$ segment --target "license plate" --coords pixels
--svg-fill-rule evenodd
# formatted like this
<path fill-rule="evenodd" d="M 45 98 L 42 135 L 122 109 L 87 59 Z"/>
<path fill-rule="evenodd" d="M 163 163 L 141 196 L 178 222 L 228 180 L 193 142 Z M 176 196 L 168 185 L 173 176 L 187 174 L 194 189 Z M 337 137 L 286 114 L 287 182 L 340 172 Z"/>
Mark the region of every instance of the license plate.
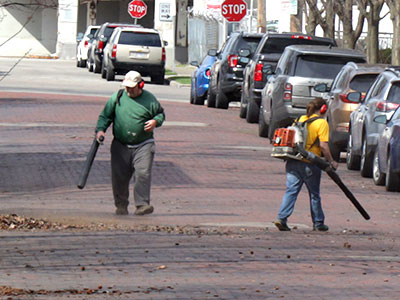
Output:
<path fill-rule="evenodd" d="M 147 53 L 134 52 L 130 52 L 130 56 L 131 58 L 142 59 L 147 59 L 148 55 Z"/>

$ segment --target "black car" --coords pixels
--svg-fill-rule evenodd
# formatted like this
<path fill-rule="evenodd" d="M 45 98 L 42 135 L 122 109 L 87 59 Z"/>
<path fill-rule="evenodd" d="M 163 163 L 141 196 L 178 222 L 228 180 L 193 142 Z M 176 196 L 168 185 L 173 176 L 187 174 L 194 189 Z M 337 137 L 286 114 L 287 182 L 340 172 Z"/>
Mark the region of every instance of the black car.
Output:
<path fill-rule="evenodd" d="M 225 42 L 220 51 L 218 51 L 216 56 L 217 58 L 211 69 L 211 75 L 207 100 L 207 106 L 227 109 L 230 101 L 240 101 L 241 92 L 243 77 L 243 71 L 245 64 L 240 61 L 240 56 L 247 56 L 251 57 L 255 51 L 263 35 L 262 33 L 233 32 Z"/>
<path fill-rule="evenodd" d="M 102 71 L 103 51 L 105 47 L 115 28 L 120 27 L 143 27 L 140 25 L 129 24 L 115 23 L 108 23 L 108 22 L 101 25 L 100 27 L 96 32 L 93 38 L 93 42 L 92 42 L 88 51 L 88 56 L 87 65 L 89 72 L 99 73 Z"/>
<path fill-rule="evenodd" d="M 261 99 L 261 93 L 267 81 L 267 75 L 272 71 L 274 71 L 278 61 L 286 47 L 290 45 L 313 45 L 336 46 L 335 40 L 331 38 L 318 37 L 314 36 L 306 35 L 299 33 L 266 33 L 260 42 L 253 56 L 245 68 L 243 74 L 243 83 L 241 99 L 240 117 L 245 119 L 250 123 L 258 123 L 259 111 Z"/>

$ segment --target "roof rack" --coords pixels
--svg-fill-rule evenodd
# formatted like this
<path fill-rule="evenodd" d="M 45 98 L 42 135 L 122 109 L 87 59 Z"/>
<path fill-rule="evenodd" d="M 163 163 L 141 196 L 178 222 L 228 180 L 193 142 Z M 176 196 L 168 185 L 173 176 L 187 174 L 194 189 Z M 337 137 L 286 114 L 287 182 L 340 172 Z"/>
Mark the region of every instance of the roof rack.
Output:
<path fill-rule="evenodd" d="M 400 66 L 396 65 L 398 66 L 394 65 L 391 65 L 387 67 L 386 66 L 386 70 L 389 70 L 395 73 L 396 73 L 396 75 L 400 76 Z"/>

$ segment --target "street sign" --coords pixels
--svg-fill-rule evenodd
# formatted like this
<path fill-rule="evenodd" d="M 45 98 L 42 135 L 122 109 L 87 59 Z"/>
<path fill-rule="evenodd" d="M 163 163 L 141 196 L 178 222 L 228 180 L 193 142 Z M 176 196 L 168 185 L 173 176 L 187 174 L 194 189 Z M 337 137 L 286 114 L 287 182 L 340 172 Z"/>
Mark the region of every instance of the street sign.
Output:
<path fill-rule="evenodd" d="M 141 0 L 132 0 L 128 5 L 128 12 L 131 16 L 133 18 L 140 19 L 146 15 L 147 11 L 147 5 Z"/>
<path fill-rule="evenodd" d="M 221 13 L 223 17 L 225 17 L 228 22 L 240 22 L 242 19 L 247 13 L 247 3 L 243 0 L 225 0 L 221 5 Z"/>
<path fill-rule="evenodd" d="M 161 3 L 159 4 L 160 12 L 160 21 L 172 21 L 173 19 L 171 12 L 171 10 L 170 3 Z"/>

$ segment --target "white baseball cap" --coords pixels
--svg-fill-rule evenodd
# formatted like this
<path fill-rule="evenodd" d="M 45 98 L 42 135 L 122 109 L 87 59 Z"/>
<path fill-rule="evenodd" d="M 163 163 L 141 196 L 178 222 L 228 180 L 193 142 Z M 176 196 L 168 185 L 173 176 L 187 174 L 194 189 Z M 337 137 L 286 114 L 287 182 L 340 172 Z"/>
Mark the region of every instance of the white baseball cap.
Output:
<path fill-rule="evenodd" d="M 125 77 L 122 83 L 123 86 L 129 87 L 133 88 L 134 87 L 140 82 L 142 81 L 142 78 L 140 73 L 136 71 L 129 71 L 125 76 Z"/>

